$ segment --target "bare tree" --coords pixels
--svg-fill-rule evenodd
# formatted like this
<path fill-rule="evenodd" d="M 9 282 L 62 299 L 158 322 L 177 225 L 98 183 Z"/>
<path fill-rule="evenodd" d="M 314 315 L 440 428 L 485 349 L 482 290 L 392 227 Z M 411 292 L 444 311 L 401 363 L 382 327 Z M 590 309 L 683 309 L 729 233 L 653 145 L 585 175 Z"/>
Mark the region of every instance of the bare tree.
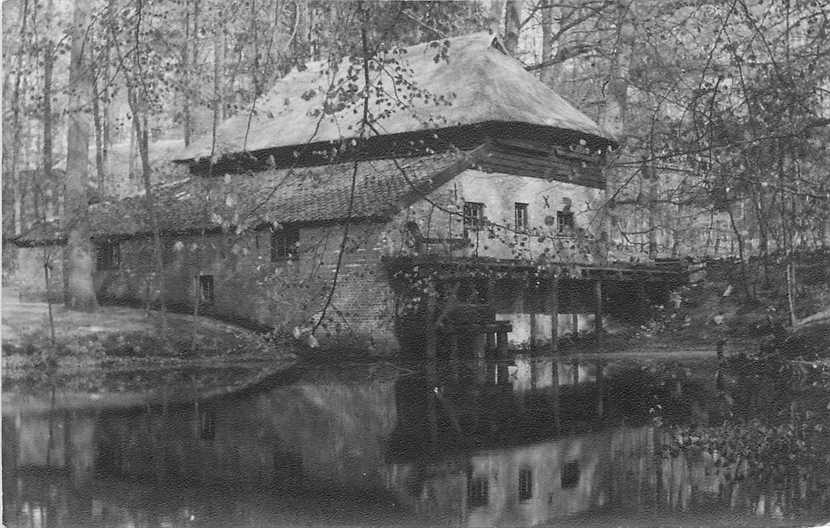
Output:
<path fill-rule="evenodd" d="M 75 4 L 72 30 L 69 81 L 72 88 L 71 97 L 68 136 L 65 199 L 67 241 L 64 259 L 64 275 L 66 283 L 65 301 L 67 308 L 93 312 L 97 307 L 93 281 L 93 263 L 87 200 L 88 160 L 91 126 L 85 103 L 90 94 L 90 70 L 85 63 L 86 28 L 88 15 L 86 0 L 77 0 Z"/>

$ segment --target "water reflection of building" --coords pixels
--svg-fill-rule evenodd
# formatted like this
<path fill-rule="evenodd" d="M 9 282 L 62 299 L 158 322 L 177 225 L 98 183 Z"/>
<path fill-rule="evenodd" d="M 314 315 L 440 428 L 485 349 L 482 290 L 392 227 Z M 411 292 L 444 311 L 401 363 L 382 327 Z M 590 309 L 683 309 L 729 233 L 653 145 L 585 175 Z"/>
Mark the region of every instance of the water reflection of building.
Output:
<path fill-rule="evenodd" d="M 665 439 L 651 421 L 649 407 L 658 404 L 681 422 L 702 395 L 685 379 L 675 384 L 673 374 L 659 379 L 637 367 L 629 370 L 596 361 L 518 358 L 508 363 L 427 364 L 421 374 L 388 376 L 310 373 L 281 386 L 182 405 L 89 413 L 64 411 L 3 416 L 4 521 L 11 526 L 51 526 L 103 524 L 146 525 L 136 521 L 151 512 L 161 524 L 186 525 L 189 517 L 214 519 L 214 525 L 271 525 L 316 517 L 335 496 L 364 497 L 389 506 L 391 495 L 399 500 L 387 525 L 418 514 L 442 524 L 473 526 L 526 526 L 599 509 L 661 504 L 680 511 L 715 502 L 726 508 L 771 514 L 791 507 L 755 486 L 750 478 L 735 486 L 737 472 L 705 454 L 659 457 Z M 354 505 L 352 524 L 361 524 L 360 510 L 371 507 L 348 498 L 337 504 L 337 512 Z M 801 482 L 789 482 L 790 497 L 800 493 Z M 7 522 L 15 514 L 32 522 Z"/>
<path fill-rule="evenodd" d="M 416 509 L 461 519 L 466 526 L 530 526 L 559 517 L 621 504 L 637 504 L 653 496 L 656 484 L 656 475 L 653 463 L 653 431 L 652 427 L 624 428 L 585 434 L 523 446 L 495 449 L 474 450 L 465 455 L 423 466 L 417 463 L 401 463 L 393 465 L 390 471 L 390 485 L 397 490 L 400 500 Z"/>
<path fill-rule="evenodd" d="M 604 416 L 608 394 L 602 364 L 543 360 L 526 357 L 517 359 L 509 365 L 481 365 L 491 371 L 477 377 L 489 381 L 474 388 L 461 377 L 451 381 L 438 369 L 421 379 L 402 380 L 399 392 L 424 394 L 422 401 L 413 398 L 403 401 L 399 397 L 398 426 L 390 444 L 395 462 L 389 466 L 389 486 L 397 492 L 398 499 L 417 510 L 451 518 L 467 526 L 529 526 L 558 517 L 621 504 L 635 504 L 654 496 L 656 473 L 653 463 L 654 429 L 646 426 L 620 426 L 620 420 L 643 421 L 644 417 L 623 413 L 611 418 Z"/>
<path fill-rule="evenodd" d="M 329 380 L 322 383 L 302 382 L 248 396 L 198 402 L 178 408 L 143 410 L 99 420 L 96 442 L 100 453 L 99 467 L 109 473 L 133 477 L 179 479 L 204 483 L 217 482 L 235 482 L 292 489 L 321 485 L 359 489 L 381 486 L 384 480 L 381 473 L 385 439 L 395 425 L 394 386 L 391 381 L 376 381 L 359 384 Z"/>

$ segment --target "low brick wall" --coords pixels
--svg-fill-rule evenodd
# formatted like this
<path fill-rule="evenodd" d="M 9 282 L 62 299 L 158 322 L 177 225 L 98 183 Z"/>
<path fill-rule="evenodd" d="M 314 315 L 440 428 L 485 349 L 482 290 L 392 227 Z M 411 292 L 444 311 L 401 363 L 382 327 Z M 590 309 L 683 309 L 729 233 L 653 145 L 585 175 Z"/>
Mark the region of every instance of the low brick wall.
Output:
<path fill-rule="evenodd" d="M 167 304 L 183 310 L 192 310 L 200 288 L 200 276 L 212 277 L 213 302 L 200 302 L 200 313 L 291 333 L 295 327 L 307 329 L 319 319 L 334 279 L 343 232 L 342 225 L 300 227 L 299 256 L 292 260 L 271 261 L 271 232 L 263 230 L 240 234 L 217 234 L 168 237 L 164 241 L 164 299 Z M 394 296 L 381 260 L 385 250 L 386 225 L 378 223 L 359 223 L 351 226 L 337 279 L 337 285 L 325 318 L 316 334 L 319 341 L 371 347 L 374 353 L 394 352 L 399 347 L 395 331 L 395 307 Z M 152 237 L 139 237 L 119 241 L 120 262 L 117 268 L 95 271 L 94 280 L 99 299 L 104 303 L 158 303 L 161 297 L 156 277 L 154 245 Z M 54 300 L 60 300 L 63 291 L 61 267 L 62 247 L 50 246 L 44 248 L 15 248 L 17 267 L 7 278 L 7 282 L 19 289 L 21 296 L 33 300 L 45 300 L 43 269 L 44 253 L 53 263 L 49 291 Z"/>

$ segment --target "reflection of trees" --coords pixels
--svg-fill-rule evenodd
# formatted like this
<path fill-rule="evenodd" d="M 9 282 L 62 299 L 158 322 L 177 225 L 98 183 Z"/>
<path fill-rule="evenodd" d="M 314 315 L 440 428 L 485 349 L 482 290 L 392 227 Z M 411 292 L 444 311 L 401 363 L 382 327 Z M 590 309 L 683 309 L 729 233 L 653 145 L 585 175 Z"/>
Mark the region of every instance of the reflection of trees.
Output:
<path fill-rule="evenodd" d="M 741 357 L 730 360 L 724 369 L 730 377 L 721 405 L 729 411 L 724 420 L 672 426 L 666 429 L 662 438 L 661 456 L 665 499 L 670 506 L 685 509 L 705 500 L 716 500 L 731 508 L 776 516 L 793 516 L 806 513 L 827 513 L 830 509 L 830 461 L 827 454 L 830 449 L 829 413 L 826 404 L 827 372 L 817 368 L 802 369 L 800 365 L 771 356 L 758 358 Z"/>

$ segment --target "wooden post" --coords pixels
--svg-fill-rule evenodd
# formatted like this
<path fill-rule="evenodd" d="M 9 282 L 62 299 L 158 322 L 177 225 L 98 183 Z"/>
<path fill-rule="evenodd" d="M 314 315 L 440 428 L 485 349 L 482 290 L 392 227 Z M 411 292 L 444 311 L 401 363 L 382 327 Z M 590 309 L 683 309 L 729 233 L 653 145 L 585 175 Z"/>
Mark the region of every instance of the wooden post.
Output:
<path fill-rule="evenodd" d="M 573 312 L 572 317 L 572 322 L 573 334 L 574 338 L 578 337 L 579 330 L 578 323 L 578 314 Z"/>
<path fill-rule="evenodd" d="M 561 421 L 560 398 L 560 392 L 559 375 L 558 370 L 559 366 L 558 361 L 554 358 L 552 366 L 552 400 L 551 404 L 553 408 L 553 417 L 555 434 L 559 435 L 561 431 Z"/>
<path fill-rule="evenodd" d="M 496 350 L 496 337 L 494 332 L 488 331 L 486 333 L 486 348 L 487 352 L 491 352 Z"/>
<path fill-rule="evenodd" d="M 473 354 L 475 358 L 480 359 L 484 359 L 486 356 L 486 339 L 484 334 L 480 333 L 472 334 L 472 342 Z"/>
<path fill-rule="evenodd" d="M 601 345 L 602 341 L 602 333 L 603 329 L 602 320 L 603 307 L 602 302 L 602 280 L 596 280 L 594 284 L 595 317 L 595 332 L 597 345 Z"/>
<path fill-rule="evenodd" d="M 596 410 L 598 418 L 601 419 L 604 417 L 605 383 L 603 368 L 603 363 L 599 360 L 596 365 L 597 400 L 596 405 Z"/>
<path fill-rule="evenodd" d="M 530 344 L 531 348 L 535 347 L 536 341 L 537 341 L 535 328 L 536 326 L 536 314 L 533 312 L 531 312 L 529 318 L 530 316 Z"/>
<path fill-rule="evenodd" d="M 517 310 L 516 313 L 529 314 L 529 345 L 532 350 L 535 346 L 536 341 L 535 324 L 535 320 L 534 305 L 532 301 L 532 297 L 534 290 L 530 277 L 526 277 L 522 284 L 520 295 L 521 297 L 521 304 L 520 302 L 521 311 Z"/>
<path fill-rule="evenodd" d="M 449 356 L 451 361 L 456 361 L 459 359 L 458 338 L 458 334 L 453 333 L 448 336 L 449 340 Z"/>
<path fill-rule="evenodd" d="M 428 359 L 434 359 L 437 354 L 437 329 L 435 325 L 437 302 L 437 293 L 434 291 L 429 291 L 427 294 L 425 334 L 425 354 Z"/>
<path fill-rule="evenodd" d="M 497 334 L 497 349 L 498 357 L 504 357 L 507 355 L 508 345 L 507 332 L 503 331 L 499 331 Z"/>
<path fill-rule="evenodd" d="M 552 353 L 558 353 L 558 325 L 559 303 L 559 280 L 558 276 L 554 276 L 551 281 L 550 286 L 551 289 L 549 293 L 549 309 L 551 316 L 551 341 L 550 348 Z"/>

